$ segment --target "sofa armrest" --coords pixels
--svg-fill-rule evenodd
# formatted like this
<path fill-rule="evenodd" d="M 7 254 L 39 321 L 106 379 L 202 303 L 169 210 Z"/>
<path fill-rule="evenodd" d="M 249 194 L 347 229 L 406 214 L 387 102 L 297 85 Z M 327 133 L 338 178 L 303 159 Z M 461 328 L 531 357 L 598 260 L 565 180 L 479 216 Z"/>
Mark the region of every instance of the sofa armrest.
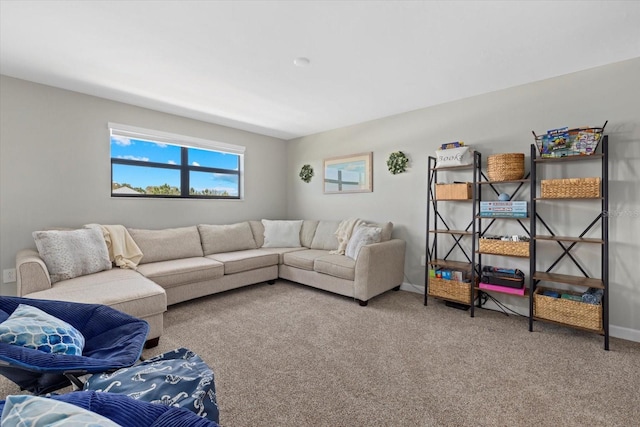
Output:
<path fill-rule="evenodd" d="M 399 239 L 393 239 L 388 241 L 374 244 L 366 245 L 361 248 L 356 261 L 355 270 L 355 279 L 354 283 L 355 291 L 355 298 L 363 301 L 367 301 L 371 298 L 398 286 L 402 284 L 404 277 L 404 271 L 406 242 Z"/>
<path fill-rule="evenodd" d="M 18 296 L 23 296 L 35 292 L 45 290 L 51 288 L 51 279 L 46 265 L 37 251 L 30 249 L 19 250 L 16 256 L 17 288 L 17 292 Z"/>

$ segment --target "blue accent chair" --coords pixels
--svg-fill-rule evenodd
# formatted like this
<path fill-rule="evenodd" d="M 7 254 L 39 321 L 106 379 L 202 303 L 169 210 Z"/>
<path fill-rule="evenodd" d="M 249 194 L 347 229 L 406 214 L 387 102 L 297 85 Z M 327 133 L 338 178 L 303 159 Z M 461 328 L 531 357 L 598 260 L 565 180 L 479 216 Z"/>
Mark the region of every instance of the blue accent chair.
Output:
<path fill-rule="evenodd" d="M 107 372 L 134 365 L 140 358 L 149 329 L 147 322 L 104 305 L 0 296 L 0 322 L 5 321 L 21 303 L 33 306 L 68 323 L 81 332 L 85 339 L 85 345 L 81 356 L 48 353 L 15 345 L 0 343 L 0 374 L 12 381 L 22 388 L 36 395 L 46 394 L 67 386 L 71 383 L 82 389 L 83 384 L 79 377 L 88 374 Z"/>

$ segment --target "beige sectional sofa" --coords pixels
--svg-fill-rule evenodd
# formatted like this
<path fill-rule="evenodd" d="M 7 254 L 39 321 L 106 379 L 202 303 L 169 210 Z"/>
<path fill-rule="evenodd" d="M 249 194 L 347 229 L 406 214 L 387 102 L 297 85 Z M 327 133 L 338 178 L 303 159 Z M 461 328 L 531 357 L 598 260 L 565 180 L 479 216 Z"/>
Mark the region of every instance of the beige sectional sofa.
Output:
<path fill-rule="evenodd" d="M 23 249 L 17 255 L 17 273 L 18 295 L 24 297 L 105 304 L 150 322 L 148 346 L 156 345 L 163 329 L 163 314 L 170 305 L 240 287 L 282 278 L 352 298 L 364 306 L 373 297 L 401 285 L 404 275 L 405 241 L 391 238 L 392 224 L 388 223 L 374 227 L 379 235 L 379 243 L 363 244 L 355 258 L 335 253 L 343 244 L 336 234 L 342 222 L 305 220 L 299 224 L 299 232 L 294 240 L 282 241 L 272 233 L 279 231 L 272 223 L 293 223 L 285 221 L 278 222 L 250 221 L 227 225 L 202 225 L 160 230 L 128 229 L 129 234 L 143 254 L 136 270 L 116 267 L 52 283 L 46 262 L 35 249 Z"/>

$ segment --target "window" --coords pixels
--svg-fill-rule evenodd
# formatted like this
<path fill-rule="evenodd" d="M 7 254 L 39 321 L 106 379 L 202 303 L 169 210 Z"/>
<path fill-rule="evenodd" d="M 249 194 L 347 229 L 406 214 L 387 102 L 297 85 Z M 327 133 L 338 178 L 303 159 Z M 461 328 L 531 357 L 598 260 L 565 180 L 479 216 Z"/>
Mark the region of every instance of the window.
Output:
<path fill-rule="evenodd" d="M 196 138 L 128 126 L 109 123 L 110 133 L 111 173 L 111 197 L 146 197 L 236 199 L 242 199 L 244 147 Z"/>

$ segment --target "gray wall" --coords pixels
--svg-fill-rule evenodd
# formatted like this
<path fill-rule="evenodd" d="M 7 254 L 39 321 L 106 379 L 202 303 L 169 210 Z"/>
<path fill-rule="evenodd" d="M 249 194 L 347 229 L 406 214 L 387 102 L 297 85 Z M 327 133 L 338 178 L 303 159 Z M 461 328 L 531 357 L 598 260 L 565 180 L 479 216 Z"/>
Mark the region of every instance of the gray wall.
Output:
<path fill-rule="evenodd" d="M 286 213 L 286 142 L 278 139 L 179 117 L 133 106 L 2 76 L 0 82 L 1 97 L 0 112 L 0 241 L 2 269 L 15 267 L 15 255 L 20 248 L 34 247 L 31 231 L 52 227 L 74 227 L 89 223 L 118 224 L 142 228 L 174 227 L 202 223 L 223 224 L 249 219 L 284 218 Z M 110 151 L 108 121 L 245 146 L 245 201 L 145 199 L 110 198 Z M 3 293 L 15 293 L 15 284 L 3 285 Z"/>
<path fill-rule="evenodd" d="M 416 285 L 424 284 L 424 268 L 420 266 L 420 258 L 425 252 L 426 183 L 427 159 L 441 143 L 462 140 L 481 152 L 484 159 L 490 154 L 506 152 L 525 152 L 528 171 L 530 146 L 533 142 L 532 129 L 538 133 L 561 126 L 596 126 L 610 120 L 605 130 L 610 139 L 610 238 L 611 245 L 610 292 L 612 334 L 640 341 L 640 282 L 637 269 L 640 250 L 640 192 L 637 187 L 640 173 L 640 58 L 586 71 L 356 125 L 290 141 L 288 147 L 288 217 L 334 219 L 358 217 L 374 221 L 392 220 L 396 225 L 394 235 L 407 241 L 406 282 Z M 373 193 L 323 195 L 322 188 L 323 158 L 373 151 Z M 541 206 L 545 216 L 555 227 L 556 234 L 569 235 L 590 223 L 594 205 L 586 202 L 577 202 L 570 216 L 565 209 L 552 206 Z M 547 178 L 559 177 L 561 173 L 578 176 L 599 176 L 599 162 L 581 162 L 577 166 L 545 171 Z M 393 176 L 386 170 L 386 159 L 390 153 L 398 150 L 405 152 L 411 159 L 409 172 Z M 585 247 L 578 251 L 588 272 L 599 275 L 599 248 Z M 486 257 L 483 262 L 495 265 L 514 265 L 528 272 L 528 262 Z M 306 162 L 314 167 L 316 175 L 309 184 L 294 178 Z M 459 205 L 446 212 L 460 224 L 467 220 L 465 208 Z M 528 311 L 522 299 L 501 297 L 505 303 L 523 313 Z M 555 244 L 540 251 L 543 260 L 559 252 Z M 567 266 L 567 273 L 573 273 L 572 268 Z M 452 176 L 452 180 L 465 179 Z"/>

